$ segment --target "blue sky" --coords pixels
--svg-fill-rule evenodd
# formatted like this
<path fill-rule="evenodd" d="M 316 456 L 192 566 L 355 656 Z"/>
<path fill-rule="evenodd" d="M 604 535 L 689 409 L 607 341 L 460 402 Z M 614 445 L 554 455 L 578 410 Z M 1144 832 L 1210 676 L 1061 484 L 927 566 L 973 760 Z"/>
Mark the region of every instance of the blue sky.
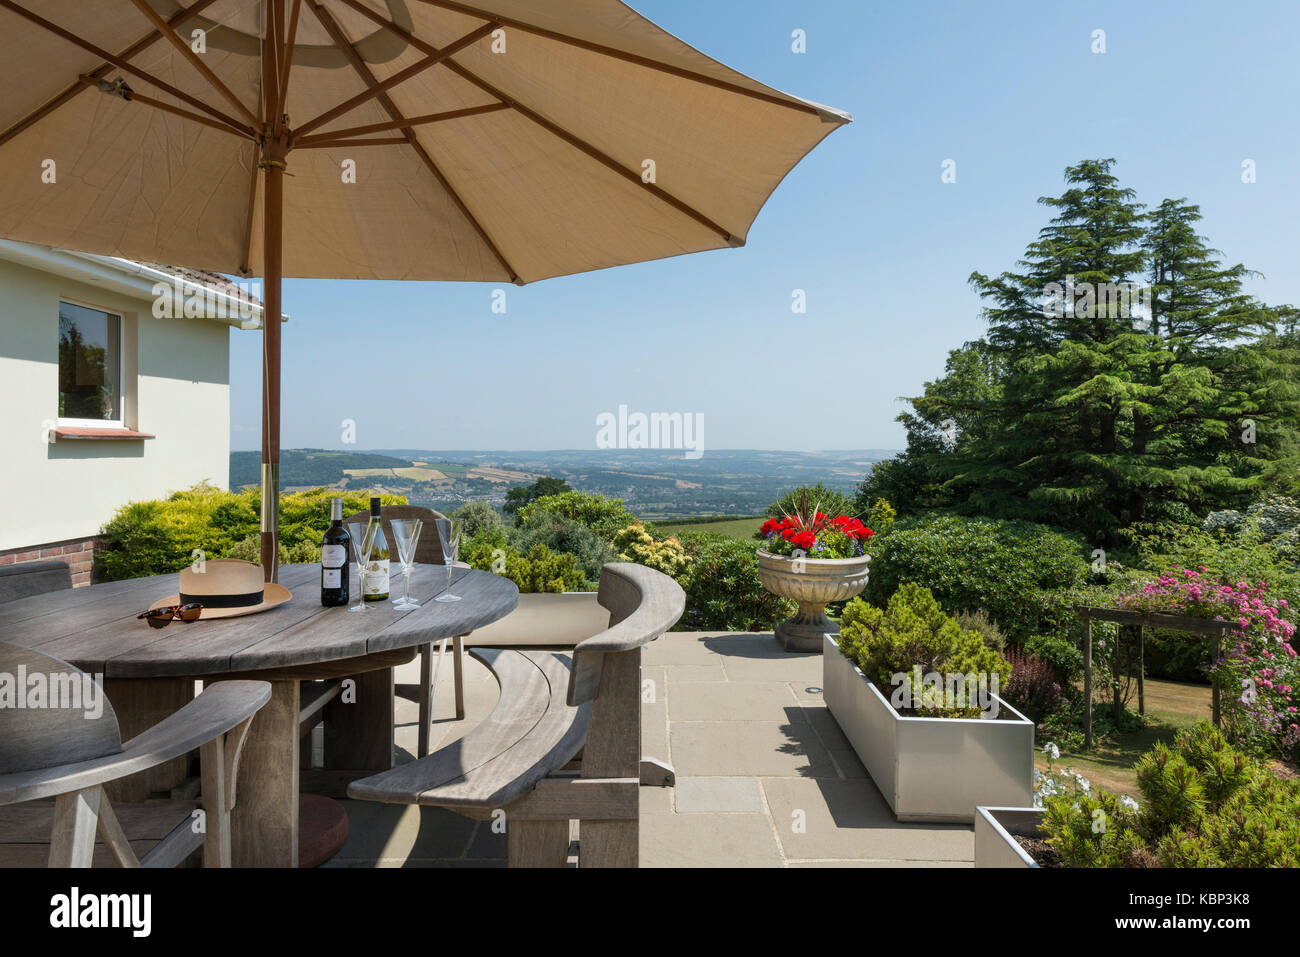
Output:
<path fill-rule="evenodd" d="M 849 111 L 856 122 L 834 133 L 787 178 L 758 217 L 745 247 L 508 288 L 508 314 L 491 313 L 492 284 L 288 281 L 285 286 L 283 446 L 340 447 L 341 420 L 357 420 L 356 448 L 501 449 L 593 448 L 596 414 L 618 408 L 703 414 L 708 447 L 789 449 L 896 448 L 903 444 L 898 401 L 941 372 L 946 352 L 985 329 L 967 275 L 1010 268 L 1049 217 L 1036 197 L 1061 192 L 1064 167 L 1087 157 L 1114 156 L 1117 174 L 1151 207 L 1166 197 L 1185 197 L 1203 207 L 1202 230 L 1226 258 L 1264 273 L 1249 289 L 1268 303 L 1300 303 L 1296 237 L 1300 222 L 1299 7 L 1293 0 L 1221 2 L 934 2 L 633 0 L 635 9 L 715 58 L 780 89 Z M 232 449 L 254 449 L 259 444 L 260 335 L 236 332 L 231 337 Z M 807 315 L 790 313 L 793 289 L 807 290 Z M 956 160 L 956 183 L 940 182 L 943 160 Z M 807 53 L 790 52 L 795 28 L 807 33 Z M 1256 161 L 1257 182 L 1240 181 L 1245 158 Z M 1106 54 L 1090 52 L 1096 29 L 1106 30 Z"/>

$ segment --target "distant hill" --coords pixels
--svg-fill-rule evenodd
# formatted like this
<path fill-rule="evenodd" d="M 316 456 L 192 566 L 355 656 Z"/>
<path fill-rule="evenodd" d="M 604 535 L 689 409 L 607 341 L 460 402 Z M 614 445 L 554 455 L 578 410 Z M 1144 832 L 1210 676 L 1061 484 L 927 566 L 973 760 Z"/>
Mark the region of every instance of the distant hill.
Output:
<path fill-rule="evenodd" d="M 315 449 L 298 449 L 281 451 L 280 482 L 282 488 L 309 486 L 313 487 L 337 485 L 343 480 L 345 469 L 380 469 L 411 468 L 411 461 L 371 452 L 352 452 Z M 258 451 L 231 452 L 229 487 L 236 489 L 244 486 L 260 484 L 261 457 Z"/>
<path fill-rule="evenodd" d="M 761 515 L 772 502 L 797 485 L 818 483 L 851 494 L 876 462 L 892 457 L 894 450 L 879 449 L 796 452 L 761 450 L 709 450 L 699 459 L 685 460 L 681 451 L 657 450 L 463 451 L 396 449 L 356 452 L 305 449 L 282 451 L 281 488 L 328 486 L 404 495 L 411 503 L 450 512 L 466 501 L 482 500 L 500 508 L 510 487 L 530 483 L 543 474 L 565 479 L 574 489 L 623 499 L 635 514 L 650 520 Z M 257 452 L 232 452 L 231 487 L 258 483 L 261 471 Z"/>

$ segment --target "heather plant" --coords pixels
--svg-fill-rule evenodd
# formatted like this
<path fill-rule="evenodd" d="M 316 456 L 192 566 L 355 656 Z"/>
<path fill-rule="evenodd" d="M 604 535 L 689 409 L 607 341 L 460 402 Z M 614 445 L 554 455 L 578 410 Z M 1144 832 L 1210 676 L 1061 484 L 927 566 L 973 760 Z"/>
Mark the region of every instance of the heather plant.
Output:
<path fill-rule="evenodd" d="M 997 693 L 1010 676 L 1010 665 L 1002 655 L 987 647 L 979 632 L 963 629 L 940 606 L 929 589 L 910 583 L 900 586 L 883 610 L 857 598 L 846 604 L 840 626 L 839 648 L 888 698 L 900 675 L 919 711 L 946 716 L 977 716 L 967 679 L 964 693 L 955 701 L 937 698 L 934 687 L 924 684 L 927 675 L 984 677 L 990 689 Z"/>
<path fill-rule="evenodd" d="M 1012 648 L 1006 655 L 1010 668 L 1010 676 L 998 691 L 1001 697 L 1036 723 L 1040 723 L 1062 705 L 1063 697 L 1061 685 L 1055 680 L 1054 670 L 1048 662 Z"/>

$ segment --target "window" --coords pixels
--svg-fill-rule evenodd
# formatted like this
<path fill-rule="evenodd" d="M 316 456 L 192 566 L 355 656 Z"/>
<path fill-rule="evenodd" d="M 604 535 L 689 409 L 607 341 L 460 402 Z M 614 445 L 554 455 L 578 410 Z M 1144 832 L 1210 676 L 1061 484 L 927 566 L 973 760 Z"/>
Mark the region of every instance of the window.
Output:
<path fill-rule="evenodd" d="M 69 424 L 122 424 L 122 316 L 69 302 L 59 301 L 59 371 L 59 420 Z"/>

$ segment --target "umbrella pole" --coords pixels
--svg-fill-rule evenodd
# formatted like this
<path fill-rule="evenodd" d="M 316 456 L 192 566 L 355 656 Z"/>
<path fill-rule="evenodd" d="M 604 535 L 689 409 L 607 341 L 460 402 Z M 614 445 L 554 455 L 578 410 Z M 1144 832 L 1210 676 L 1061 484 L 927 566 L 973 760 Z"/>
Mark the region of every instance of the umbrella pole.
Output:
<path fill-rule="evenodd" d="M 278 576 L 278 542 L 281 386 L 281 321 L 283 179 L 286 153 L 283 140 L 268 140 L 265 145 L 264 174 L 264 238 L 263 385 L 262 473 L 261 478 L 261 560 L 266 581 L 276 581 Z"/>

